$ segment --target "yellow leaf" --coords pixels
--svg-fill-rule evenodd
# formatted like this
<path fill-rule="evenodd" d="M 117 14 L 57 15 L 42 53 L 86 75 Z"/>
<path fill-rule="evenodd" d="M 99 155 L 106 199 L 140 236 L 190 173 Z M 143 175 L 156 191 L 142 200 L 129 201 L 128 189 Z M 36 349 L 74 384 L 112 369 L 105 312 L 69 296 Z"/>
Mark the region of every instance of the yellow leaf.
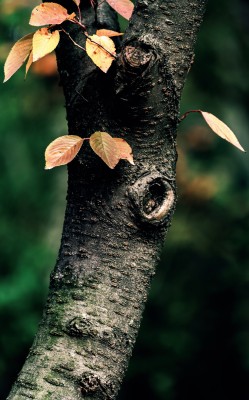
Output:
<path fill-rule="evenodd" d="M 120 155 L 118 147 L 115 140 L 107 133 L 105 132 L 96 132 L 90 136 L 90 145 L 93 151 L 112 169 L 116 166 L 120 159 Z"/>
<path fill-rule="evenodd" d="M 29 24 L 34 26 L 53 25 L 60 24 L 66 20 L 69 19 L 73 19 L 75 15 L 74 13 L 70 15 L 68 13 L 66 9 L 62 6 L 56 3 L 51 2 L 47 2 L 41 4 L 37 6 L 32 10 L 31 17 L 29 23 Z"/>
<path fill-rule="evenodd" d="M 104 36 L 111 37 L 120 36 L 124 34 L 122 33 L 121 33 L 114 31 L 106 29 L 99 29 L 101 30 L 97 30 L 96 33 L 99 36 Z"/>
<path fill-rule="evenodd" d="M 133 12 L 134 8 L 134 7 L 133 3 L 129 0 L 106 0 L 109 5 L 118 13 L 126 19 L 129 20 Z"/>
<path fill-rule="evenodd" d="M 88 36 L 88 39 L 86 41 L 86 51 L 88 55 L 92 60 L 102 71 L 106 73 L 110 67 L 115 57 L 115 46 L 113 41 L 109 37 L 103 36 L 100 37 L 96 35 L 91 35 L 93 36 Z"/>
<path fill-rule="evenodd" d="M 25 36 L 16 42 L 14 46 L 12 48 L 6 60 L 4 67 L 4 71 L 5 77 L 4 82 L 6 82 L 23 64 L 28 57 L 32 49 L 32 45 L 33 33 Z"/>
<path fill-rule="evenodd" d="M 45 169 L 51 169 L 54 167 L 67 164 L 75 158 L 81 147 L 83 143 L 84 139 L 78 136 L 72 135 L 66 135 L 56 139 L 50 143 L 45 152 L 45 158 L 46 164 Z"/>
<path fill-rule="evenodd" d="M 217 135 L 226 140 L 235 146 L 242 151 L 245 152 L 245 151 L 239 142 L 235 135 L 227 125 L 212 114 L 200 110 L 200 112 L 205 120 L 209 126 Z"/>
<path fill-rule="evenodd" d="M 59 31 L 57 30 L 52 32 L 52 33 L 47 29 L 49 28 L 41 28 L 34 34 L 33 39 L 33 62 L 37 61 L 38 60 L 44 56 L 52 52 L 57 46 L 59 42 L 60 38 Z"/>
<path fill-rule="evenodd" d="M 131 163 L 133 166 L 134 164 L 133 156 L 132 154 L 132 150 L 130 146 L 124 139 L 120 138 L 113 138 L 115 141 L 119 151 L 119 155 L 120 159 L 124 159 Z"/>

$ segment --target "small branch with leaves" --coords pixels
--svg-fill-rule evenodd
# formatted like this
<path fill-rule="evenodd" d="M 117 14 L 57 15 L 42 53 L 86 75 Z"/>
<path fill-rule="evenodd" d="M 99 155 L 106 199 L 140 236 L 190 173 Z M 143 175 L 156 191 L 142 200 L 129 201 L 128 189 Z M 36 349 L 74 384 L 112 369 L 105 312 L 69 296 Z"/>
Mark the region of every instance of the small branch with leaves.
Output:
<path fill-rule="evenodd" d="M 35 7 L 32 12 L 29 23 L 30 25 L 41 27 L 35 32 L 27 35 L 17 41 L 12 48 L 5 62 L 4 71 L 5 76 L 4 82 L 10 79 L 15 72 L 27 61 L 25 71 L 25 77 L 33 63 L 55 50 L 60 40 L 60 32 L 66 34 L 75 46 L 86 52 L 96 66 L 100 68 L 103 72 L 107 73 L 112 63 L 116 58 L 116 52 L 115 45 L 111 37 L 119 36 L 124 34 L 115 31 L 104 29 L 97 30 L 94 35 L 88 35 L 87 28 L 82 22 L 82 16 L 80 6 L 80 0 L 72 0 L 76 5 L 78 9 L 78 16 L 74 13 L 69 14 L 66 8 L 56 3 L 50 2 L 43 3 Z M 131 148 L 125 140 L 121 138 L 112 138 L 107 132 L 96 132 L 89 138 L 83 139 L 77 136 L 71 135 L 67 135 L 60 137 L 51 143 L 47 148 L 45 153 L 46 163 L 46 169 L 50 169 L 57 166 L 69 163 L 77 154 L 85 140 L 89 140 L 92 149 L 110 168 L 114 168 L 120 159 L 125 159 L 134 165 Z M 191 113 L 200 113 L 211 129 L 219 136 L 232 144 L 242 151 L 245 151 L 229 127 L 216 117 L 210 113 L 199 110 L 189 110 L 179 118 L 179 123 L 183 120 Z M 133 3 L 129 0 L 105 0 L 112 8 L 122 16 L 127 19 L 131 18 L 134 7 Z M 77 43 L 71 36 L 61 25 L 65 21 L 76 24 L 82 29 L 83 33 L 86 38 L 85 47 Z M 94 6 L 93 1 L 89 0 L 92 6 Z"/>
<path fill-rule="evenodd" d="M 4 82 L 10 79 L 15 72 L 28 60 L 26 66 L 25 77 L 33 62 L 35 62 L 55 50 L 60 40 L 60 32 L 66 33 L 74 45 L 85 51 L 92 60 L 103 72 L 107 72 L 116 56 L 116 51 L 114 41 L 109 37 L 120 36 L 122 33 L 106 30 L 99 30 L 93 35 L 88 35 L 87 28 L 82 22 L 82 17 L 80 7 L 80 0 L 71 0 L 77 5 L 78 11 L 78 18 L 75 13 L 69 14 L 66 8 L 56 3 L 50 2 L 43 3 L 37 6 L 32 10 L 29 25 L 42 27 L 37 31 L 29 34 L 18 40 L 12 48 L 5 63 L 4 70 L 5 77 Z M 82 30 L 86 38 L 86 43 L 85 48 L 75 42 L 67 31 L 59 25 L 66 21 L 77 24 Z M 130 0 L 106 0 L 116 11 L 125 18 L 130 19 L 134 6 Z M 58 26 L 58 30 L 54 28 Z"/>

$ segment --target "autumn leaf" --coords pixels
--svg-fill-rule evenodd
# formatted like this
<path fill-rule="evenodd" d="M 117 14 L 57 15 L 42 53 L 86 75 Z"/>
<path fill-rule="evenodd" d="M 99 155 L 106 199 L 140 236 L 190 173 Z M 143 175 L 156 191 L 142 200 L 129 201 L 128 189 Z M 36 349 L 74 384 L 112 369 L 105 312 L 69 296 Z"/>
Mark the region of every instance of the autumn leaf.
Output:
<path fill-rule="evenodd" d="M 106 0 L 109 5 L 118 13 L 126 19 L 128 20 L 130 19 L 134 9 L 134 7 L 133 3 L 129 0 Z"/>
<path fill-rule="evenodd" d="M 93 151 L 112 169 L 116 166 L 120 159 L 120 154 L 118 146 L 115 140 L 108 133 L 104 132 L 96 132 L 90 136 L 90 145 Z"/>
<path fill-rule="evenodd" d="M 32 49 L 32 45 L 33 33 L 32 33 L 25 36 L 16 42 L 12 48 L 6 60 L 4 67 L 4 72 L 5 76 L 4 81 L 5 82 L 20 68 L 28 57 Z"/>
<path fill-rule="evenodd" d="M 45 152 L 45 160 L 46 162 L 45 169 L 51 169 L 54 167 L 67 164 L 75 158 L 81 147 L 83 143 L 84 139 L 78 136 L 72 135 L 66 135 L 58 138 L 51 142 L 47 148 Z"/>
<path fill-rule="evenodd" d="M 81 1 L 82 0 L 73 0 L 76 5 L 79 6 Z"/>
<path fill-rule="evenodd" d="M 96 35 L 100 36 L 104 36 L 111 37 L 120 36 L 124 34 L 122 33 L 121 33 L 114 31 L 106 29 L 101 29 L 96 31 Z"/>
<path fill-rule="evenodd" d="M 115 57 L 115 47 L 114 42 L 110 38 L 106 36 L 102 36 L 100 37 L 96 35 L 91 35 L 93 36 L 88 36 L 88 39 L 86 41 L 86 51 L 88 55 L 92 60 L 102 71 L 106 73 L 110 67 Z"/>
<path fill-rule="evenodd" d="M 133 166 L 134 164 L 133 156 L 132 154 L 132 150 L 130 146 L 124 139 L 120 138 L 113 138 L 115 141 L 118 148 L 119 153 L 119 157 L 120 159 L 124 159 L 131 163 Z"/>
<path fill-rule="evenodd" d="M 226 140 L 242 151 L 245 152 L 245 151 L 239 142 L 235 135 L 227 125 L 212 114 L 199 110 L 199 111 L 209 126 L 217 135 Z"/>
<path fill-rule="evenodd" d="M 51 32 L 46 28 L 41 28 L 34 34 L 33 39 L 33 62 L 37 61 L 38 60 L 44 56 L 52 52 L 57 46 L 59 42 L 60 38 L 59 31 L 57 30 Z"/>
<path fill-rule="evenodd" d="M 34 26 L 53 25 L 60 24 L 66 20 L 68 19 L 72 19 L 76 16 L 75 15 L 74 13 L 70 15 L 68 13 L 66 9 L 62 6 L 56 3 L 51 2 L 47 2 L 39 5 L 34 8 L 31 14 L 31 18 L 30 19 L 29 24 Z"/>

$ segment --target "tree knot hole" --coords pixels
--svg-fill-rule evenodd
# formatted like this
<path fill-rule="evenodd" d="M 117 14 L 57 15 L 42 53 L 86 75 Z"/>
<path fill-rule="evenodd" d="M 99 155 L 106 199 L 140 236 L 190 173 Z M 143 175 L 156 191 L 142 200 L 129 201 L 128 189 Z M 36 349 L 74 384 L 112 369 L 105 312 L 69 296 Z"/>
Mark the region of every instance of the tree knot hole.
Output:
<path fill-rule="evenodd" d="M 150 49 L 146 46 L 137 44 L 138 45 L 127 45 L 124 50 L 123 54 L 123 58 L 125 62 L 129 67 L 133 69 L 137 69 L 141 70 L 146 68 L 148 63 L 150 62 L 153 56 L 153 55 Z"/>
<path fill-rule="evenodd" d="M 133 204 L 141 217 L 142 221 L 147 222 L 154 225 L 162 224 L 166 219 L 172 208 L 175 202 L 175 191 L 167 180 L 167 179 L 157 173 L 152 173 L 147 175 L 140 178 L 133 186 L 130 191 L 131 197 Z"/>

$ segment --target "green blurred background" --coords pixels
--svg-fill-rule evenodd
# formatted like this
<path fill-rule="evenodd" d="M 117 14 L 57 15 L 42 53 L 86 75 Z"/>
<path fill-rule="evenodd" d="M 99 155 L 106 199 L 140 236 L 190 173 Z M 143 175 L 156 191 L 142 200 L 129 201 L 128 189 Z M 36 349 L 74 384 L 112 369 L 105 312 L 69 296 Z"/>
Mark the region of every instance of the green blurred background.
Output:
<path fill-rule="evenodd" d="M 221 400 L 226 399 L 249 400 L 249 245 L 249 157 L 212 134 L 196 113 L 181 123 L 178 138 L 179 157 L 178 170 L 178 205 L 151 291 L 138 339 L 126 378 L 118 400 L 131 400 L 139 398 L 146 400 Z M 24 83 L 23 71 L 19 71 L 9 82 L 0 87 L 0 128 L 1 132 L 0 219 L 0 399 L 5 400 L 12 383 L 23 363 L 36 331 L 46 296 L 50 271 L 54 266 L 59 246 L 64 213 L 67 180 L 65 167 L 46 172 L 44 166 L 43 151 L 50 141 L 67 132 L 63 97 L 54 68 L 54 60 L 50 57 L 42 64 L 36 65 Z M 227 123 L 236 133 L 243 147 L 249 150 L 249 109 L 248 51 L 249 47 L 249 4 L 244 0 L 210 0 L 205 20 L 199 36 L 196 52 L 196 60 L 188 79 L 182 102 L 182 111 L 199 108 L 213 113 Z M 27 23 L 34 1 L 1 0 L 0 5 L 0 59 L 2 66 L 13 41 L 31 31 Z"/>

